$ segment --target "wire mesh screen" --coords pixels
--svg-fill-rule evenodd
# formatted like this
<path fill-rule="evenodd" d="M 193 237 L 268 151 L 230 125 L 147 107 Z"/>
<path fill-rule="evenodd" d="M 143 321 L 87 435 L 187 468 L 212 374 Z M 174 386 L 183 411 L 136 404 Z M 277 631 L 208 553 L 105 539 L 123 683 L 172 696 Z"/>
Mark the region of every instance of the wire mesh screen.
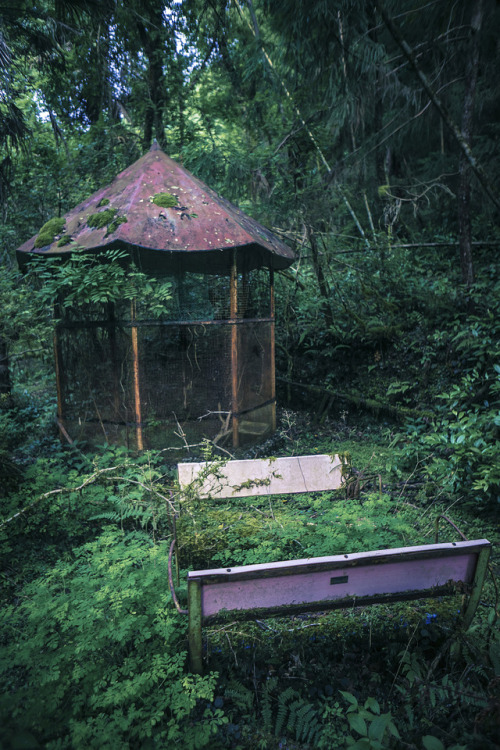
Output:
<path fill-rule="evenodd" d="M 192 325 L 179 323 L 171 326 L 159 325 L 143 325 L 138 329 L 140 370 L 140 381 L 143 421 L 151 427 L 159 421 L 188 433 L 191 440 L 206 434 L 213 439 L 229 421 L 228 416 L 231 411 L 231 325 Z"/>
<path fill-rule="evenodd" d="M 233 417 L 235 413 L 242 443 L 254 441 L 271 430 L 273 419 L 274 373 L 272 338 L 274 329 L 270 306 L 269 273 L 254 271 L 237 277 L 237 317 L 230 319 L 230 280 L 228 276 L 186 274 L 178 277 L 168 277 L 172 295 L 160 317 L 151 318 L 148 307 L 141 300 L 65 309 L 57 329 L 57 354 L 60 420 L 72 439 L 124 444 L 130 447 L 159 447 L 198 441 L 204 436 L 221 443 L 233 439 Z"/>
<path fill-rule="evenodd" d="M 161 318 L 165 321 L 200 321 L 225 320 L 230 318 L 230 278 L 226 275 L 197 274 L 185 272 L 177 275 L 163 275 L 161 280 L 170 284 L 171 300 L 166 303 Z M 245 273 L 238 274 L 237 317 L 246 319 L 268 317 L 270 310 L 270 293 L 269 274 L 259 269 Z M 138 298 L 137 305 L 137 316 L 143 320 L 149 318 L 148 309 Z"/>

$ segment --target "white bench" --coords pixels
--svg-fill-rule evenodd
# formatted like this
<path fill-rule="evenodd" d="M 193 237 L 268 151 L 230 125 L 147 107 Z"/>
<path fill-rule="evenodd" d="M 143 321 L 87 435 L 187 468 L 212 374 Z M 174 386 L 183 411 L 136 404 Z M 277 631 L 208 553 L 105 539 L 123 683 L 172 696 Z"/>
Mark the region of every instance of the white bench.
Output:
<path fill-rule="evenodd" d="M 476 610 L 486 574 L 491 545 L 487 539 L 426 545 L 254 565 L 193 571 L 188 573 L 189 648 L 191 671 L 202 673 L 202 625 L 227 615 L 234 619 L 260 618 L 407 600 L 448 595 L 459 592 L 469 593 L 467 606 L 462 616 L 462 628 L 468 630 Z M 231 461 L 224 463 L 178 463 L 179 486 L 186 492 L 190 487 L 201 498 L 225 498 L 310 492 L 337 489 L 342 486 L 346 462 L 337 455 L 321 455 L 253 460 Z M 174 601 L 180 611 L 172 586 Z"/>
<path fill-rule="evenodd" d="M 200 498 L 222 498 L 300 493 L 339 489 L 342 485 L 345 462 L 337 455 L 308 455 L 310 456 L 286 457 L 271 459 L 234 460 L 219 464 L 213 462 L 187 463 L 178 463 L 178 477 L 181 490 L 185 490 L 191 486 Z"/>
<path fill-rule="evenodd" d="M 202 625 L 226 614 L 233 618 L 249 619 L 366 605 L 447 595 L 460 592 L 469 594 L 468 604 L 462 617 L 462 625 L 465 630 L 470 626 L 478 604 L 487 568 L 491 545 L 485 538 L 480 540 L 444 543 L 272 563 L 217 569 L 192 571 L 188 574 L 189 645 L 191 670 L 196 673 L 202 673 Z"/>

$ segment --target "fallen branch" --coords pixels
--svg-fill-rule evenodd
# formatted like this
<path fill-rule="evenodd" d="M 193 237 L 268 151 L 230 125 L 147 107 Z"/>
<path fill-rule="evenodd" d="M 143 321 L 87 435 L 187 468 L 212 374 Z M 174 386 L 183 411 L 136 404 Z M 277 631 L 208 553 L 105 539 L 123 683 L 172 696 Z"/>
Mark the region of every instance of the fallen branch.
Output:
<path fill-rule="evenodd" d="M 77 492 L 89 485 L 94 483 L 101 475 L 114 471 L 120 468 L 119 466 L 108 467 L 97 471 L 89 477 L 80 485 L 76 487 L 66 488 L 61 488 L 44 493 L 20 510 L 5 520 L 0 525 L 0 529 L 25 513 L 41 501 L 50 497 L 55 496 L 60 494 Z"/>
<path fill-rule="evenodd" d="M 0 529 L 25 513 L 41 501 L 55 495 L 77 492 L 92 484 L 103 475 L 124 468 L 119 466 L 110 467 L 98 470 L 77 487 L 63 488 L 50 491 L 41 495 L 23 508 L 0 524 Z M 172 499 L 159 492 L 153 487 L 138 480 L 128 478 L 119 474 L 113 476 L 113 479 L 121 481 L 138 486 L 151 493 L 166 504 L 174 514 L 177 510 Z"/>
<path fill-rule="evenodd" d="M 319 394 L 338 400 L 346 401 L 356 406 L 364 408 L 370 411 L 383 412 L 395 417 L 402 418 L 409 418 L 407 417 L 432 419 L 434 415 L 432 412 L 401 406 L 392 405 L 372 399 L 368 399 L 356 394 L 335 391 L 325 387 L 314 385 L 301 383 L 282 377 L 277 377 L 277 380 L 291 386 L 303 389 L 312 393 Z M 327 410 L 331 407 L 331 402 L 326 405 Z"/>

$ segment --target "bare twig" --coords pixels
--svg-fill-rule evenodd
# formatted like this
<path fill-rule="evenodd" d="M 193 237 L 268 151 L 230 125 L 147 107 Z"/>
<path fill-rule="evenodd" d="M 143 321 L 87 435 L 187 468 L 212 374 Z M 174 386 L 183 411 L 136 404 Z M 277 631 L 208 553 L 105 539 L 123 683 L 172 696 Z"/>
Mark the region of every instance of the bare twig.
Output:
<path fill-rule="evenodd" d="M 120 468 L 119 465 L 107 468 L 98 470 L 77 487 L 61 488 L 44 493 L 10 517 L 4 520 L 0 525 L 0 529 L 25 513 L 41 501 L 50 497 L 66 493 L 71 493 L 80 491 L 89 485 L 93 483 L 104 474 L 107 474 Z"/>

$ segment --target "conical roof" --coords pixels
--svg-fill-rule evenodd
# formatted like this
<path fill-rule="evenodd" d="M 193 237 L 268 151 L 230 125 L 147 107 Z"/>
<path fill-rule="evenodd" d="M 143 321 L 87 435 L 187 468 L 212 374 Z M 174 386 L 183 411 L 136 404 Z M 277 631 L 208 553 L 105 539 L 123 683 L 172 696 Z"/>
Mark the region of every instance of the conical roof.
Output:
<path fill-rule="evenodd" d="M 77 247 L 97 252 L 106 248 L 127 247 L 142 269 L 173 272 L 181 270 L 215 273 L 228 270 L 236 249 L 239 265 L 249 269 L 265 266 L 276 269 L 287 268 L 294 260 L 293 252 L 272 233 L 220 196 L 163 152 L 155 144 L 149 152 L 117 176 L 109 186 L 100 189 L 64 216 L 64 222 L 53 220 L 17 250 L 17 257 L 21 266 L 32 256 L 65 256 Z"/>

